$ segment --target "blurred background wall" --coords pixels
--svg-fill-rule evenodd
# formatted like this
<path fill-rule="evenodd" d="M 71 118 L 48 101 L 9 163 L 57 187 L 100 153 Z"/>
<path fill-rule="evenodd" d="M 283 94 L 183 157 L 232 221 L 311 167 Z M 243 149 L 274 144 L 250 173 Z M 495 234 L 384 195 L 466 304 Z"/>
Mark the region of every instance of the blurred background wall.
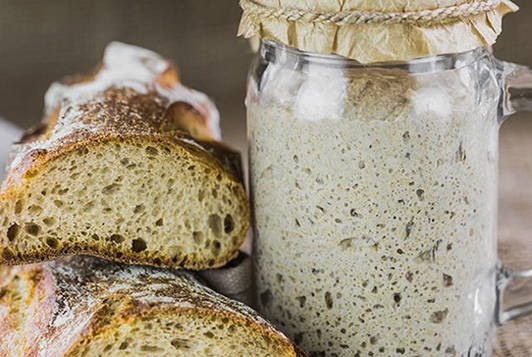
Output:
<path fill-rule="evenodd" d="M 208 93 L 220 108 L 225 139 L 241 150 L 245 150 L 245 112 L 243 104 L 247 69 L 252 55 L 246 41 L 235 38 L 240 13 L 238 0 L 0 0 L 0 115 L 22 127 L 28 127 L 37 123 L 40 118 L 44 93 L 50 83 L 65 75 L 88 70 L 100 60 L 105 45 L 114 39 L 147 47 L 175 60 L 179 66 L 184 84 Z M 501 234 L 505 237 L 524 238 L 532 233 L 532 114 L 522 114 L 512 118 L 503 125 L 501 143 Z M 506 17 L 504 31 L 496 47 L 498 58 L 532 65 L 532 2 L 528 0 L 517 0 L 522 12 Z"/>
<path fill-rule="evenodd" d="M 242 142 L 245 129 L 243 101 L 246 74 L 251 55 L 246 41 L 236 39 L 236 33 L 240 12 L 237 0 L 0 0 L 0 115 L 24 127 L 35 124 L 40 118 L 44 93 L 50 83 L 66 75 L 89 70 L 100 61 L 104 48 L 110 41 L 117 40 L 149 48 L 174 60 L 178 65 L 184 83 L 209 94 L 220 108 L 227 140 Z"/>

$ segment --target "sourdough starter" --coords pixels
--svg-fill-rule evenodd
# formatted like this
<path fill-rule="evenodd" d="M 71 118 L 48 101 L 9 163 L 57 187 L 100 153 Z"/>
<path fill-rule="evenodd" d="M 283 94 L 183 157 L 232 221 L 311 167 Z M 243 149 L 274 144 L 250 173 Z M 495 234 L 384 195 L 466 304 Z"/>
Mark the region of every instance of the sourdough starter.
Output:
<path fill-rule="evenodd" d="M 489 344 L 495 307 L 496 229 L 496 208 L 497 105 L 496 80 L 487 78 L 484 94 L 477 94 L 475 78 L 490 69 L 480 64 L 453 71 L 413 75 L 397 69 L 380 70 L 370 69 L 343 70 L 313 65 L 295 71 L 281 64 L 270 63 L 257 84 L 252 78 L 247 99 L 251 181 L 256 226 L 255 255 L 258 306 L 262 313 L 283 329 L 311 356 L 442 356 L 481 355 Z"/>

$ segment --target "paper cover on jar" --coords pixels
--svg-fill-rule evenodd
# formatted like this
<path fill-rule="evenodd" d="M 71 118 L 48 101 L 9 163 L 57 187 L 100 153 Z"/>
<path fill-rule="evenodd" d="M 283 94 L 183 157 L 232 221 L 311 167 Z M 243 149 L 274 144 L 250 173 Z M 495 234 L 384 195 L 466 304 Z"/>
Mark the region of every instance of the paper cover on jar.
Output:
<path fill-rule="evenodd" d="M 517 11 L 519 7 L 509 0 L 312 0 L 240 0 L 243 13 L 239 29 L 239 35 L 248 38 L 274 40 L 286 45 L 306 51 L 340 55 L 365 63 L 392 61 L 405 61 L 420 57 L 449 53 L 465 52 L 481 46 L 489 46 L 494 44 L 502 29 L 502 18 L 505 14 Z"/>

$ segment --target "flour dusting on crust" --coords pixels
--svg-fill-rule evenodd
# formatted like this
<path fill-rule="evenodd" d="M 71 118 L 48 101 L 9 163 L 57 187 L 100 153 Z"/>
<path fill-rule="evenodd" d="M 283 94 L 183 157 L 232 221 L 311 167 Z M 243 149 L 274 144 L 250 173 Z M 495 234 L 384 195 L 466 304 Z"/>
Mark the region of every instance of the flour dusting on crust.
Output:
<path fill-rule="evenodd" d="M 155 53 L 146 49 L 113 41 L 107 46 L 102 63 L 96 73 L 70 78 L 65 81 L 52 84 L 45 96 L 45 118 L 41 126 L 30 135 L 26 135 L 21 142 L 13 147 L 7 169 L 17 177 L 28 168 L 35 155 L 59 150 L 82 139 L 110 136 L 155 135 L 161 134 L 178 139 L 184 138 L 197 147 L 204 147 L 196 140 L 220 140 L 219 113 L 212 101 L 204 94 L 186 87 L 180 83 L 175 68 L 172 63 Z M 172 111 L 176 105 L 181 107 L 179 123 L 173 122 Z"/>
<path fill-rule="evenodd" d="M 30 332 L 24 330 L 24 326 L 18 331 L 0 327 L 0 336 L 7 336 L 12 339 L 19 338 L 22 347 L 31 349 L 35 356 L 61 356 L 99 323 L 99 313 L 104 309 L 110 309 L 113 304 L 125 306 L 117 310 L 131 315 L 141 314 L 155 308 L 159 311 L 171 310 L 177 313 L 181 310 L 194 310 L 198 316 L 208 312 L 222 315 L 237 323 L 249 323 L 258 325 L 264 333 L 288 341 L 284 335 L 263 319 L 254 310 L 239 302 L 233 301 L 201 285 L 191 273 L 184 271 L 158 269 L 144 266 L 118 264 L 95 258 L 84 256 L 76 256 L 45 263 L 8 268 L 2 273 L 1 287 L 7 286 L 18 278 L 31 286 L 27 290 L 35 291 L 29 299 L 19 301 L 20 309 L 27 310 L 34 309 L 40 313 L 33 315 L 29 314 L 26 319 L 36 327 Z M 0 341 L 0 356 L 5 347 Z M 0 299 L 0 309 L 9 307 L 2 304 Z M 8 335 L 2 335 L 6 330 Z"/>
<path fill-rule="evenodd" d="M 165 99 L 167 106 L 180 101 L 188 103 L 204 116 L 208 118 L 207 123 L 214 134 L 214 139 L 219 140 L 221 136 L 219 125 L 219 113 L 214 105 L 205 94 L 188 88 L 178 82 L 173 84 L 170 88 L 166 88 L 157 82 L 157 78 L 167 71 L 173 71 L 172 64 L 168 61 L 154 52 L 143 48 L 118 42 L 112 42 L 106 47 L 101 69 L 92 81 L 70 85 L 59 83 L 52 84 L 45 96 L 45 113 L 49 114 L 59 106 L 68 107 L 91 99 L 96 95 L 111 87 L 121 87 L 130 88 L 141 94 L 147 94 L 153 91 Z"/>

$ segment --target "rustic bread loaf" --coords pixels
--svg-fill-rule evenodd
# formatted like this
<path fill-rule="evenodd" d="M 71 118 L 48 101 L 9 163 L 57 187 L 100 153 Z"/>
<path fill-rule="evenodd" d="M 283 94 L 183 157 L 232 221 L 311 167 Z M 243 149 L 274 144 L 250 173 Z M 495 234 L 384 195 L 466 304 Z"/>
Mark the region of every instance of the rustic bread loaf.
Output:
<path fill-rule="evenodd" d="M 121 262 L 201 269 L 222 266 L 236 254 L 248 230 L 249 210 L 242 178 L 240 155 L 219 142 L 218 112 L 207 96 L 180 85 L 174 66 L 153 52 L 120 43 L 112 43 L 106 50 L 102 65 L 96 73 L 52 85 L 46 96 L 46 111 L 42 126 L 25 136 L 16 148 L 0 193 L 0 263 L 16 264 L 42 261 L 65 255 L 85 254 L 98 256 Z"/>
<path fill-rule="evenodd" d="M 144 266 L 124 265 L 85 256 L 77 256 L 46 263 L 13 267 L 0 267 L 0 356 L 41 356 L 45 357 L 68 356 L 204 356 L 297 356 L 296 349 L 289 340 L 247 306 L 228 299 L 199 284 L 190 274 L 182 271 L 157 269 Z"/>

